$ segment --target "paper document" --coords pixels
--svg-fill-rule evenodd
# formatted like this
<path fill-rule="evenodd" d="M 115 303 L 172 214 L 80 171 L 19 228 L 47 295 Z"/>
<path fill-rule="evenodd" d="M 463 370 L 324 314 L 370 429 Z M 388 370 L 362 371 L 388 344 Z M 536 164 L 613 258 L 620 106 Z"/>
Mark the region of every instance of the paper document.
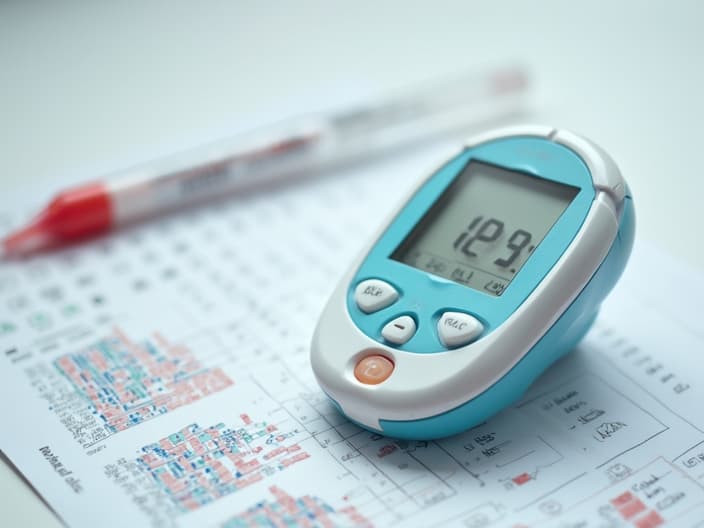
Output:
<path fill-rule="evenodd" d="M 338 414 L 316 385 L 308 362 L 309 342 L 319 313 L 341 274 L 389 212 L 438 158 L 439 151 L 427 151 L 321 179 L 248 195 L 160 220 L 78 247 L 23 262 L 0 264 L 0 408 L 3 420 L 0 448 L 68 526 L 175 526 L 180 527 L 311 526 L 604 527 L 704 526 L 704 390 L 699 357 L 704 349 L 700 301 L 704 296 L 704 280 L 652 249 L 637 247 L 623 278 L 605 304 L 595 326 L 575 352 L 552 367 L 515 406 L 466 433 L 438 441 L 400 441 L 363 431 Z M 0 231 L 23 222 L 38 203 L 0 203 Z"/>

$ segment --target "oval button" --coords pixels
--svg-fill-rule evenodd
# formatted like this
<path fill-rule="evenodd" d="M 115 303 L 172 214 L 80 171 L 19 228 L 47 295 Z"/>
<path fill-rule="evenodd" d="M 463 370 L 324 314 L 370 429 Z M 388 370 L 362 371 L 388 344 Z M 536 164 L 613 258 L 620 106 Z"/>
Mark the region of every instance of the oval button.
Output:
<path fill-rule="evenodd" d="M 403 315 L 394 319 L 384 326 L 381 333 L 383 338 L 387 341 L 394 344 L 401 345 L 407 342 L 416 333 L 416 324 L 413 318 L 407 315 Z"/>
<path fill-rule="evenodd" d="M 362 383 L 371 385 L 375 385 L 383 382 L 390 376 L 394 369 L 394 363 L 386 357 L 379 355 L 370 355 L 360 360 L 357 364 L 354 370 L 355 377 Z"/>
<path fill-rule="evenodd" d="M 369 313 L 375 312 L 387 307 L 395 302 L 399 296 L 398 291 L 389 284 L 379 279 L 370 279 L 362 281 L 358 284 L 355 290 L 355 301 L 362 312 Z"/>
<path fill-rule="evenodd" d="M 468 314 L 460 312 L 448 312 L 442 314 L 437 326 L 438 333 L 440 340 L 445 347 L 458 347 L 469 343 L 482 333 L 483 329 L 483 325 L 475 318 Z"/>

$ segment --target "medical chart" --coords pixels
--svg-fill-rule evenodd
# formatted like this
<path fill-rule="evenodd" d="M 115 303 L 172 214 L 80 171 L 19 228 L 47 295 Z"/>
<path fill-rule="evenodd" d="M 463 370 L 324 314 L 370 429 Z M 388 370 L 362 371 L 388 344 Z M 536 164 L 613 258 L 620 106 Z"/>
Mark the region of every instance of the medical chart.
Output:
<path fill-rule="evenodd" d="M 704 526 L 704 383 L 701 379 L 704 342 L 701 320 L 704 280 L 654 249 L 638 243 L 623 279 L 605 303 L 593 329 L 575 351 L 549 369 L 519 402 L 490 420 L 462 434 L 437 441 L 399 441 L 365 431 L 343 419 L 320 391 L 309 367 L 308 348 L 316 320 L 337 281 L 368 238 L 445 149 L 432 149 L 327 176 L 262 190 L 123 230 L 86 244 L 22 261 L 0 264 L 0 408 L 3 418 L 0 448 L 66 524 L 77 527 L 108 526 L 192 527 L 305 526 L 601 527 Z M 41 204 L 36 196 L 23 201 L 0 201 L 0 233 L 22 223 Z"/>

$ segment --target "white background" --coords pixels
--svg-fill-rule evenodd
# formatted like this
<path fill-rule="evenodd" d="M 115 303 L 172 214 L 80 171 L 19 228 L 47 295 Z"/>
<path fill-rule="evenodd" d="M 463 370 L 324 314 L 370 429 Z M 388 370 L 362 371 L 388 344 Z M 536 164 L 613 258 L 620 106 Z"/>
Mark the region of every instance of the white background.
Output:
<path fill-rule="evenodd" d="M 360 1 L 347 3 L 322 1 L 296 2 L 91 2 L 17 2 L 0 4 L 0 207 L 6 192 L 35 182 L 37 195 L 48 196 L 64 177 L 84 179 L 221 136 L 257 116 L 305 105 L 313 97 L 329 100 L 370 88 L 388 89 L 443 75 L 514 61 L 530 69 L 535 89 L 532 119 L 579 132 L 601 144 L 618 162 L 633 191 L 638 218 L 638 238 L 652 240 L 676 256 L 704 269 L 701 211 L 704 179 L 700 153 L 704 147 L 704 2 L 535 2 Z M 0 466 L 0 525 L 58 526 L 58 522 L 11 469 Z"/>

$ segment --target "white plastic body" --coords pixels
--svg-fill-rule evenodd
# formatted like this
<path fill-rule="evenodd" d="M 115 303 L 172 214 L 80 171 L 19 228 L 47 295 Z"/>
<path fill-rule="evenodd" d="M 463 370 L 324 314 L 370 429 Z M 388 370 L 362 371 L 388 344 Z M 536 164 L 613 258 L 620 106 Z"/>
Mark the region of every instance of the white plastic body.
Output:
<path fill-rule="evenodd" d="M 463 347 L 443 352 L 429 354 L 411 353 L 387 346 L 372 339 L 359 330 L 348 314 L 346 299 L 350 283 L 362 261 L 387 227 L 388 222 L 384 224 L 337 286 L 323 312 L 312 340 L 311 361 L 314 373 L 323 390 L 340 405 L 346 415 L 361 424 L 377 430 L 382 429 L 379 420 L 417 420 L 441 414 L 469 401 L 493 385 L 514 367 L 555 322 L 581 291 L 605 258 L 617 234 L 626 185 L 617 167 L 610 157 L 589 141 L 569 132 L 541 126 L 521 126 L 501 129 L 472 138 L 467 142 L 466 147 L 509 136 L 529 136 L 546 138 L 563 144 L 577 153 L 586 162 L 595 185 L 596 196 L 584 222 L 571 244 L 543 280 L 512 315 L 497 329 L 475 342 Z M 355 378 L 353 371 L 359 359 L 371 350 L 380 351 L 395 362 L 394 372 L 387 381 L 378 385 L 364 385 Z M 408 197 L 389 219 L 389 223 L 406 204 Z"/>

